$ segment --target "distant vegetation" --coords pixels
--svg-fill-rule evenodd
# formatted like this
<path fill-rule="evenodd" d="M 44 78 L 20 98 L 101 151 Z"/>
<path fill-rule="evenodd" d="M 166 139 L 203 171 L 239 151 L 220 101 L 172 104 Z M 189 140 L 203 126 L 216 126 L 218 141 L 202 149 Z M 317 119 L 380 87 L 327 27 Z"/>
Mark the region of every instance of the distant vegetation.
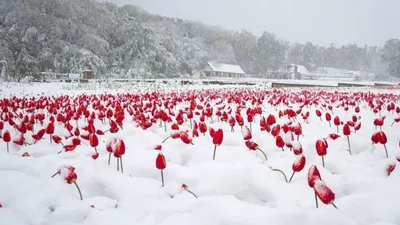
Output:
<path fill-rule="evenodd" d="M 267 32 L 258 37 L 247 31 L 236 32 L 199 23 L 149 14 L 134 5 L 121 7 L 110 3 L 102 3 L 92 0 L 1 0 L 0 5 L 0 68 L 6 67 L 5 79 L 18 79 L 27 75 L 43 71 L 52 71 L 66 73 L 74 73 L 89 69 L 104 77 L 110 76 L 114 78 L 151 77 L 171 77 L 192 74 L 193 71 L 202 69 L 208 61 L 213 61 L 238 64 L 249 74 L 260 75 L 283 68 L 289 63 L 302 64 L 310 70 L 323 66 L 372 72 L 382 77 L 395 76 L 400 77 L 400 41 L 396 39 L 387 40 L 385 47 L 348 45 L 323 47 L 310 44 L 292 44 L 279 38 L 275 35 Z"/>

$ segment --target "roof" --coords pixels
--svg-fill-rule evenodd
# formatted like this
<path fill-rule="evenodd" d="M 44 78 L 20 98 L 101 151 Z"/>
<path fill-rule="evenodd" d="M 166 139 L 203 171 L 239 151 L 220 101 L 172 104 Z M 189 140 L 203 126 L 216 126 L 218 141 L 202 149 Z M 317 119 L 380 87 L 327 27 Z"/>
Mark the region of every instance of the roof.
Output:
<path fill-rule="evenodd" d="M 215 72 L 236 73 L 234 74 L 245 74 L 245 73 L 239 65 L 223 64 L 208 62 L 208 66 Z"/>

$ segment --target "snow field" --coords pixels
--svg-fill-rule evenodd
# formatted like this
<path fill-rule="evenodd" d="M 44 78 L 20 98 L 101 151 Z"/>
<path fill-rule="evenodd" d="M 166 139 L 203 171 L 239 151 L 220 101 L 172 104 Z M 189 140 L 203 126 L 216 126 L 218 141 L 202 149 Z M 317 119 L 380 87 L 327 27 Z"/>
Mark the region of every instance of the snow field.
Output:
<path fill-rule="evenodd" d="M 388 163 L 397 162 L 395 157 L 399 155 L 400 124 L 390 125 L 400 115 L 382 110 L 381 116 L 386 116 L 383 131 L 387 134 L 389 159 L 386 158 L 383 145 L 371 145 L 370 137 L 376 130 L 373 120 L 379 116 L 374 114 L 366 102 L 359 103 L 362 128 L 350 136 L 353 155 L 348 155 L 346 138 L 339 132 L 343 136 L 335 140 L 328 140 L 329 145 L 324 168 L 315 148 L 315 141 L 336 132 L 335 125 L 330 128 L 324 117 L 326 110 L 318 106 L 304 107 L 303 112 L 310 111 L 309 123 L 304 123 L 299 114 L 296 120 L 303 125 L 303 135 L 299 140 L 307 160 L 305 168 L 294 176 L 292 182 L 286 183 L 281 174 L 273 171 L 269 167 L 281 169 L 289 178 L 292 172 L 292 164 L 297 157 L 285 147 L 284 152 L 275 145 L 274 137 L 265 131 L 260 131 L 260 116 L 256 116 L 252 128 L 252 139 L 268 156 L 267 162 L 259 151 L 249 151 L 245 145 L 240 128 L 237 124 L 233 133 L 228 123 L 219 121 L 215 115 L 217 100 L 205 100 L 214 107 L 213 121 L 206 119 L 207 127 L 224 129 L 224 139 L 221 146 L 217 147 L 216 160 L 212 161 L 213 147 L 212 139 L 208 133 L 192 139 L 194 145 L 186 145 L 179 139 L 170 139 L 161 145 L 168 164 L 164 171 L 165 187 L 161 187 L 160 171 L 155 168 L 155 160 L 159 152 L 153 146 L 160 144 L 170 133 L 170 122 L 166 133 L 157 123 L 145 131 L 137 125 L 126 112 L 123 129 L 116 134 L 99 135 L 99 157 L 96 161 L 90 157 L 94 150 L 85 139 L 73 152 L 56 153 L 62 150 L 62 146 L 50 142 L 48 135 L 34 145 L 20 146 L 10 143 L 10 155 L 6 151 L 6 144 L 0 140 L 0 205 L 0 224 L 13 225 L 107 225 L 111 224 L 170 225 L 190 224 L 201 225 L 223 225 L 274 224 L 291 225 L 336 224 L 385 225 L 400 224 L 399 199 L 400 172 L 398 167 L 388 176 L 386 170 Z M 47 84 L 43 86 L 21 87 L 11 86 L 8 90 L 3 89 L 3 97 L 16 96 L 33 96 L 38 94 L 53 95 L 67 94 L 71 96 L 105 92 L 115 94 L 129 92 L 141 92 L 149 87 L 122 87 L 116 90 L 65 90 L 58 85 Z M 313 189 L 307 185 L 307 173 L 310 165 L 317 165 L 323 180 L 336 194 L 335 203 L 340 210 L 319 201 L 319 209 L 315 208 Z M 123 138 L 127 150 L 123 157 L 124 173 L 116 170 L 116 159 L 112 157 L 111 165 L 107 166 L 108 154 L 105 143 L 112 137 Z M 78 177 L 77 182 L 84 195 L 81 202 L 75 186 L 67 184 L 60 176 L 50 178 L 63 164 L 75 166 Z M 282 126 L 289 118 L 278 118 L 278 111 L 287 107 L 281 104 L 275 108 L 264 100 L 262 117 L 273 113 Z M 342 107 L 333 107 L 332 117 L 339 116 L 342 121 L 350 121 L 355 113 L 352 106 L 346 114 Z M 217 93 L 221 96 L 229 89 L 213 89 L 202 87 L 193 88 L 205 96 Z M 69 134 L 63 124 L 55 123 L 55 133 L 63 138 L 63 143 L 70 143 L 63 137 Z M 177 92 L 184 96 L 187 90 L 183 87 L 173 87 L 159 92 L 170 93 Z M 95 119 L 96 129 L 107 130 L 109 125 Z M 5 130 L 9 130 L 13 139 L 18 136 L 16 130 L 5 123 Z M 298 95 L 301 89 L 285 89 L 288 96 Z M 172 110 L 176 112 L 188 106 L 187 101 L 179 104 Z M 197 195 L 197 199 L 180 187 L 184 184 Z M 320 109 L 323 114 L 322 122 L 315 114 L 315 109 Z M 179 130 L 191 130 L 187 120 Z M 80 128 L 86 125 L 85 119 L 80 119 L 78 123 Z M 28 131 L 25 142 L 34 143 Z M 246 113 L 244 108 L 241 112 L 247 126 Z M 231 105 L 233 114 L 237 105 L 225 103 L 227 107 Z M 43 127 L 39 124 L 35 124 L 35 132 Z M 26 151 L 32 157 L 20 157 Z M 48 124 L 50 117 L 46 117 L 44 125 Z M 247 107 L 251 107 L 251 101 L 246 101 Z M 299 104 L 290 104 L 296 110 Z M 199 115 L 193 119 L 199 122 Z M 74 128 L 76 121 L 70 121 Z M 243 91 L 245 99 L 247 92 Z"/>

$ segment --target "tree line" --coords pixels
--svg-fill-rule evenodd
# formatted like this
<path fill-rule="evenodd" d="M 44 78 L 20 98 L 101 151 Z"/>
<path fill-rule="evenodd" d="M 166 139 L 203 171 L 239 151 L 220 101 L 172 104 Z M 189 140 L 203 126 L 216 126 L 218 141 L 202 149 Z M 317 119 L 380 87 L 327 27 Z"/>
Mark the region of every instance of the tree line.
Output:
<path fill-rule="evenodd" d="M 326 47 L 315 45 L 309 42 L 304 44 L 290 43 L 269 32 L 265 32 L 259 37 L 247 31 L 236 32 L 213 26 L 208 26 L 201 23 L 149 14 L 138 7 L 131 5 L 120 7 L 111 3 L 101 3 L 94 0 L 1 0 L 0 5 L 0 67 L 6 70 L 2 72 L 3 79 L 16 79 L 39 72 L 50 71 L 65 73 L 78 73 L 83 70 L 93 70 L 96 75 L 103 77 L 125 78 L 144 77 L 175 77 L 183 75 L 191 75 L 193 71 L 200 70 L 210 61 L 238 64 L 249 74 L 260 75 L 283 68 L 290 63 L 300 64 L 311 70 L 321 66 L 372 72 L 383 78 L 391 76 L 400 77 L 400 42 L 397 38 L 388 40 L 384 46 L 359 46 L 355 44 L 340 46 L 331 45 Z"/>

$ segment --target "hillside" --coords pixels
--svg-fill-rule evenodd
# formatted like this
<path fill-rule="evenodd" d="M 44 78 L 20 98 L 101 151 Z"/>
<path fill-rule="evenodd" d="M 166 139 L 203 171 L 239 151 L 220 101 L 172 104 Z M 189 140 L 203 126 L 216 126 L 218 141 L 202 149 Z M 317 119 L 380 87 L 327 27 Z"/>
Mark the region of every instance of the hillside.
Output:
<path fill-rule="evenodd" d="M 39 71 L 76 72 L 86 69 L 92 69 L 97 75 L 128 78 L 137 76 L 146 77 L 152 76 L 161 77 L 170 77 L 188 74 L 200 69 L 210 60 L 228 63 L 239 63 L 248 74 L 264 74 L 268 71 L 280 69 L 289 62 L 302 64 L 311 69 L 321 66 L 329 66 L 357 70 L 361 69 L 385 74 L 385 65 L 380 62 L 380 48 L 376 47 L 350 45 L 338 47 L 334 46 L 327 48 L 310 44 L 291 44 L 266 31 L 260 38 L 246 31 L 235 32 L 194 22 L 152 15 L 134 6 L 121 7 L 110 3 L 102 3 L 92 0 L 1 0 L 0 5 L 0 61 L 6 61 L 6 77 L 15 79 Z"/>

